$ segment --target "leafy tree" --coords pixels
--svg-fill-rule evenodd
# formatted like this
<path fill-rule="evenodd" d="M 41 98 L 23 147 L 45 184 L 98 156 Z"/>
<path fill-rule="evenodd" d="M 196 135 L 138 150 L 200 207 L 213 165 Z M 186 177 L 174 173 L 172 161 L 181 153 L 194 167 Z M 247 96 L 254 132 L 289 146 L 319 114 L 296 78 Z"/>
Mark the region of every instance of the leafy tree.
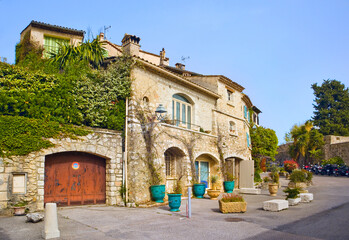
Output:
<path fill-rule="evenodd" d="M 322 155 L 321 152 L 321 148 L 324 144 L 323 136 L 318 130 L 314 128 L 311 121 L 308 121 L 302 125 L 294 125 L 290 132 L 290 134 L 293 140 L 293 144 L 289 148 L 290 155 L 299 163 L 302 158 L 305 162 L 311 162 L 315 159 Z"/>
<path fill-rule="evenodd" d="M 349 92 L 348 88 L 345 88 L 345 85 L 340 82 L 336 80 L 325 80 L 320 87 L 316 83 L 311 86 L 314 91 L 315 98 L 313 106 L 315 107 L 314 115 L 312 118 L 315 126 L 319 127 L 319 132 L 325 135 L 332 135 L 349 136 Z"/>
<path fill-rule="evenodd" d="M 263 126 L 255 126 L 250 129 L 250 130 L 252 146 L 252 157 L 255 158 L 268 157 L 272 159 L 272 160 L 276 160 L 274 158 L 277 153 L 278 141 L 275 131 L 271 129 L 262 127 Z"/>

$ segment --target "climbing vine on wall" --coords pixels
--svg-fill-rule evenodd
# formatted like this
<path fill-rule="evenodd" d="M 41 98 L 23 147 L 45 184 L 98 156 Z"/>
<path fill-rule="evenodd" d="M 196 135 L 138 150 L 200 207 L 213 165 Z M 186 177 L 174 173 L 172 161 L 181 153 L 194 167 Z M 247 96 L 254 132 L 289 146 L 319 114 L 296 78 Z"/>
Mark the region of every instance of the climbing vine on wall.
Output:
<path fill-rule="evenodd" d="M 42 138 L 56 137 L 60 134 L 69 132 L 73 135 L 77 134 L 73 127 L 65 127 L 61 124 L 70 124 L 106 128 L 116 130 L 123 130 L 125 115 L 125 106 L 124 99 L 129 96 L 131 82 L 130 73 L 133 62 L 130 57 L 122 56 L 106 67 L 98 70 L 83 66 L 70 66 L 62 72 L 56 71 L 42 60 L 42 69 L 33 70 L 26 66 L 18 66 L 0 63 L 0 118 L 8 125 L 10 116 L 16 121 L 12 123 L 24 127 L 22 133 L 16 135 L 16 125 L 10 127 L 15 132 L 11 135 L 3 126 L 0 130 L 0 153 L 7 156 L 14 155 L 21 155 L 50 146 L 49 142 Z M 37 124 L 47 127 L 52 134 L 43 133 Z M 25 145 L 19 143 L 31 142 Z M 32 130 L 26 132 L 25 128 Z"/>

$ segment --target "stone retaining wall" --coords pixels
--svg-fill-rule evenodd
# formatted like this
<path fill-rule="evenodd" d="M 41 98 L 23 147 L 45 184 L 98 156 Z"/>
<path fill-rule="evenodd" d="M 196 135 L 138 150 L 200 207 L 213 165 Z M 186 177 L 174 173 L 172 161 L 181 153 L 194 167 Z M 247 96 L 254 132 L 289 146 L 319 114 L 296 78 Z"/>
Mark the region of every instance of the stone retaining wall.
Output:
<path fill-rule="evenodd" d="M 21 200 L 29 201 L 28 207 L 31 211 L 44 209 L 44 184 L 45 162 L 45 156 L 51 154 L 70 151 L 83 152 L 97 155 L 106 159 L 106 204 L 111 205 L 115 205 L 122 201 L 119 193 L 122 183 L 122 139 L 121 132 L 102 129 L 92 129 L 92 133 L 88 134 L 87 136 L 81 137 L 77 140 L 68 138 L 62 139 L 49 139 L 56 146 L 31 153 L 25 156 L 16 156 L 9 159 L 0 159 L 0 212 L 11 206 L 11 204 Z M 26 194 L 12 194 L 13 174 L 22 173 L 26 175 Z"/>

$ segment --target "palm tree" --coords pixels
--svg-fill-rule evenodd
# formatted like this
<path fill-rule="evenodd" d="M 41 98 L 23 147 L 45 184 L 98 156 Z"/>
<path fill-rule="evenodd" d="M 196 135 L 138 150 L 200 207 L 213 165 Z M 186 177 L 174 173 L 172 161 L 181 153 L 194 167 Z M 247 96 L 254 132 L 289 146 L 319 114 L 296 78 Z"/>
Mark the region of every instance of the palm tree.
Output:
<path fill-rule="evenodd" d="M 94 68 L 98 68 L 102 63 L 107 52 L 103 47 L 103 43 L 99 41 L 99 36 L 92 41 L 88 40 L 85 42 L 77 46 L 66 44 L 60 44 L 60 49 L 56 52 L 50 52 L 50 58 L 52 63 L 58 64 L 60 69 L 64 69 L 66 66 L 80 62 L 86 62 L 84 63 L 89 64 Z"/>
<path fill-rule="evenodd" d="M 294 125 L 290 133 L 293 140 L 293 143 L 290 148 L 290 153 L 293 158 L 300 164 L 300 159 L 303 158 L 303 162 L 311 159 L 311 157 L 319 156 L 321 148 L 323 144 L 323 135 L 317 131 L 319 130 L 313 128 L 313 125 L 311 121 L 306 121 L 303 125 L 297 126 L 299 125 Z"/>

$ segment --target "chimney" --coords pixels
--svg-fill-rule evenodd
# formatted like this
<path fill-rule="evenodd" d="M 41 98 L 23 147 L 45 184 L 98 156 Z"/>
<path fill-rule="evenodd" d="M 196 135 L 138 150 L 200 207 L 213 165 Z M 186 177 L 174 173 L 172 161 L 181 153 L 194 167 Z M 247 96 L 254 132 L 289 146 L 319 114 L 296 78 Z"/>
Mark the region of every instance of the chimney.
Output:
<path fill-rule="evenodd" d="M 140 38 L 134 35 L 125 34 L 123 39 L 122 40 L 122 45 L 124 52 L 132 56 L 134 55 L 139 56 L 140 44 L 139 46 Z"/>
<path fill-rule="evenodd" d="M 163 47 L 161 52 L 160 50 L 160 65 L 164 65 L 165 57 L 165 53 L 166 53 Z"/>
<path fill-rule="evenodd" d="M 104 33 L 102 31 L 99 35 L 99 40 L 102 41 L 104 40 Z"/>
<path fill-rule="evenodd" d="M 177 63 L 175 64 L 176 68 L 183 70 L 185 70 L 185 65 L 180 63 Z"/>

